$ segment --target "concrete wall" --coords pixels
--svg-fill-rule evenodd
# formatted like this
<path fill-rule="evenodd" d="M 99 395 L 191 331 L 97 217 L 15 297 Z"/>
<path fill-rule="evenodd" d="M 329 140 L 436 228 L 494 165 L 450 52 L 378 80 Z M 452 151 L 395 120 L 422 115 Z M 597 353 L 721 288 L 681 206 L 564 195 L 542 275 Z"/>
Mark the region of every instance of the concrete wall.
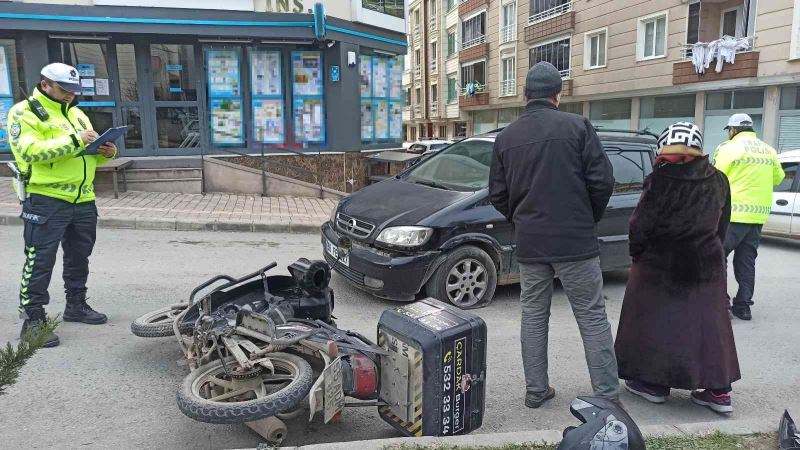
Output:
<path fill-rule="evenodd" d="M 213 192 L 262 194 L 262 175 L 260 171 L 217 159 L 210 158 L 205 160 L 205 186 L 206 192 Z M 348 194 L 341 192 L 281 176 L 267 173 L 267 195 L 272 196 L 284 196 L 340 199 Z"/>

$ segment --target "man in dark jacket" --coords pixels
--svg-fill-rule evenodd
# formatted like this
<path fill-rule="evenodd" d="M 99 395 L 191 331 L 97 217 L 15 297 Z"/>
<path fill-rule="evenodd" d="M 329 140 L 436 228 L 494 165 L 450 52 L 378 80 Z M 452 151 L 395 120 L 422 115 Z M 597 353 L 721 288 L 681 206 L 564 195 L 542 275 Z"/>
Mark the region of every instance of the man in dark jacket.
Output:
<path fill-rule="evenodd" d="M 549 384 L 547 352 L 548 326 L 554 276 L 560 279 L 579 325 L 592 384 L 595 395 L 614 400 L 618 398 L 619 385 L 611 329 L 607 318 L 602 292 L 603 282 L 600 265 L 596 224 L 601 219 L 614 188 L 612 167 L 590 122 L 581 116 L 558 111 L 562 81 L 559 71 L 549 63 L 542 62 L 533 66 L 527 74 L 525 93 L 528 103 L 520 117 L 499 134 L 495 142 L 490 179 L 491 203 L 514 225 L 521 276 L 522 323 L 521 328 L 522 352 L 527 389 L 525 405 L 536 409 L 556 394 Z"/>

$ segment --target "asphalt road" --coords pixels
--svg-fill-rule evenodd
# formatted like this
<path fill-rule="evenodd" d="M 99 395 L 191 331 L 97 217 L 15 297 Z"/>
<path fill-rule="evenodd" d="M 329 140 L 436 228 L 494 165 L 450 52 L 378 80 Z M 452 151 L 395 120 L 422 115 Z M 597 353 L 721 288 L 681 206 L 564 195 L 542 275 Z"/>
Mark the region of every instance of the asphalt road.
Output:
<path fill-rule="evenodd" d="M 186 296 L 193 286 L 216 274 L 244 275 L 275 259 L 281 272 L 296 258 L 320 256 L 318 236 L 190 232 L 169 232 L 101 229 L 91 266 L 90 288 L 91 304 L 111 317 L 108 325 L 94 326 L 65 323 L 60 328 L 61 346 L 40 351 L 23 370 L 19 383 L 0 399 L 0 448 L 222 448 L 255 447 L 261 438 L 244 426 L 207 425 L 182 416 L 175 403 L 176 389 L 188 370 L 175 364 L 181 355 L 172 339 L 141 339 L 130 334 L 129 325 L 135 317 Z M 778 418 L 785 407 L 800 415 L 800 309 L 797 304 L 800 281 L 800 242 L 765 242 L 760 256 L 754 321 L 733 322 L 744 380 L 734 384 L 735 419 Z M 478 312 L 488 323 L 489 336 L 488 381 L 485 422 L 479 433 L 562 428 L 575 422 L 567 408 L 574 396 L 589 393 L 590 387 L 577 328 L 564 294 L 558 290 L 553 303 L 550 339 L 550 376 L 558 394 L 554 401 L 535 411 L 523 407 L 524 383 L 519 352 L 518 287 L 500 288 L 494 303 Z M 398 436 L 371 408 L 346 409 L 342 424 L 304 423 L 305 418 L 289 423 L 289 439 L 284 443 L 293 445 Z M 16 342 L 20 324 L 15 313 L 20 270 L 23 262 L 21 227 L 0 226 L 0 342 Z M 621 398 L 639 424 L 672 424 L 726 419 L 689 402 L 687 392 L 676 392 L 665 405 L 651 405 L 624 392 Z M 334 276 L 338 324 L 372 337 L 381 311 L 396 304 L 361 294 Z M 605 276 L 609 313 L 615 330 L 627 274 L 613 273 Z M 54 276 L 50 314 L 61 312 L 65 301 L 59 276 Z"/>

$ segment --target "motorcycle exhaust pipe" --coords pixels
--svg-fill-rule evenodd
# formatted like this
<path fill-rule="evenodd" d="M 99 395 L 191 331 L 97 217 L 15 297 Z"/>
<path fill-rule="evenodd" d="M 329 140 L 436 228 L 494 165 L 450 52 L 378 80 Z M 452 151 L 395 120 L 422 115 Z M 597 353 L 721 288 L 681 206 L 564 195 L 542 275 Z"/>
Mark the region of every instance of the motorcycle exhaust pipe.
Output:
<path fill-rule="evenodd" d="M 301 258 L 287 268 L 299 287 L 311 295 L 319 295 L 323 293 L 328 286 L 331 278 L 331 272 L 330 267 L 325 261 L 311 261 L 305 258 Z"/>

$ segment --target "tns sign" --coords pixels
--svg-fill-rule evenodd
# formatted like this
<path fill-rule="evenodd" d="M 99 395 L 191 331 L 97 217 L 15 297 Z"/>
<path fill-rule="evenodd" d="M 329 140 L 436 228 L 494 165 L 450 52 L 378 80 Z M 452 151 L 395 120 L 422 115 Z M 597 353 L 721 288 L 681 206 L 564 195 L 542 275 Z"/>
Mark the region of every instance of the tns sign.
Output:
<path fill-rule="evenodd" d="M 301 13 L 305 12 L 304 1 L 308 2 L 312 2 L 312 0 L 266 0 L 266 12 L 291 13 Z"/>

